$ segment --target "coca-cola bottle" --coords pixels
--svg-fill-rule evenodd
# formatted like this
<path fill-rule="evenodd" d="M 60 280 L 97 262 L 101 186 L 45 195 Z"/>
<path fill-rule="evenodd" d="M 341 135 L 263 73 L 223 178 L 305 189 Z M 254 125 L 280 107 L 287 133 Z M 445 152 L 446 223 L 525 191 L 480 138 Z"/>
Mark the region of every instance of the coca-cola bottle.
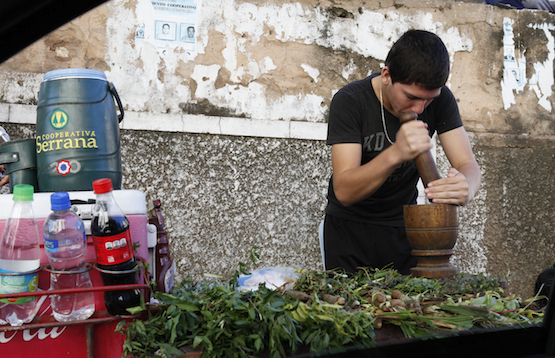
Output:
<path fill-rule="evenodd" d="M 135 260 L 133 243 L 130 236 L 129 221 L 114 200 L 112 181 L 108 177 L 93 181 L 93 190 L 96 195 L 96 204 L 94 205 L 91 229 L 97 259 L 97 263 L 103 283 L 107 286 L 114 285 L 137 284 L 137 264 Z M 141 293 L 140 289 L 129 289 L 125 290 L 104 291 L 104 299 L 107 311 L 113 315 L 129 315 L 128 308 L 139 306 Z"/>

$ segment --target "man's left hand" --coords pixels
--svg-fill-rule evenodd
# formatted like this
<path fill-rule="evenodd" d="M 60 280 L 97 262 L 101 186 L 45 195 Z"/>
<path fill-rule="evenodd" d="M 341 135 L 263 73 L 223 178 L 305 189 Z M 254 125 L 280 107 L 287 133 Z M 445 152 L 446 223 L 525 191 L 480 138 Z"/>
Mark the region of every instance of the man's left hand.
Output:
<path fill-rule="evenodd" d="M 451 168 L 446 178 L 442 178 L 429 183 L 428 186 L 424 191 L 428 199 L 429 199 L 434 203 L 442 204 L 465 205 L 469 202 L 469 186 L 466 177 L 455 168 Z"/>

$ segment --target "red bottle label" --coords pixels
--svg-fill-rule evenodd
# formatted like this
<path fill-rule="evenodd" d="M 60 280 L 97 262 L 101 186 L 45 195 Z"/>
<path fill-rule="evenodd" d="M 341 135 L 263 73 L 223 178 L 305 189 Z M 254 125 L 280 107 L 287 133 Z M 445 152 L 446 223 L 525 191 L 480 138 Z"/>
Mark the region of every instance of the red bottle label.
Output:
<path fill-rule="evenodd" d="M 92 236 L 93 238 L 95 251 L 97 258 L 97 263 L 103 265 L 110 265 L 119 264 L 127 261 L 134 257 L 134 250 L 130 235 L 130 231 L 127 230 L 119 234 L 110 236 Z"/>

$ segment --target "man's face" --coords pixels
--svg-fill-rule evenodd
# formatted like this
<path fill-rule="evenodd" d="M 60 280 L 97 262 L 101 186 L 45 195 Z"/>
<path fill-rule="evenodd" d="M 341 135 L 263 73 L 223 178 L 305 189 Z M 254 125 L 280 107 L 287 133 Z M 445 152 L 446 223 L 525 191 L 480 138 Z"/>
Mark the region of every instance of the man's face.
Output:
<path fill-rule="evenodd" d="M 394 115 L 400 117 L 402 114 L 413 113 L 421 114 L 424 110 L 435 98 L 439 96 L 441 92 L 441 88 L 430 90 L 428 90 L 417 84 L 413 84 L 409 85 L 397 82 L 389 86 L 388 91 L 388 99 Z"/>

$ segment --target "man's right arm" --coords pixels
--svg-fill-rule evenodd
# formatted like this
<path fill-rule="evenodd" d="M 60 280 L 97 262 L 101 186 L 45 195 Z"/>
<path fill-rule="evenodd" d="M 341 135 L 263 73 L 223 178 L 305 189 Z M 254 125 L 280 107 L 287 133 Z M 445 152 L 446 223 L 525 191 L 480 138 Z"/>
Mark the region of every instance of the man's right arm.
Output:
<path fill-rule="evenodd" d="M 382 185 L 391 173 L 402 163 L 413 159 L 419 154 L 427 150 L 431 149 L 432 145 L 428 133 L 426 124 L 421 121 L 411 121 L 402 125 L 394 144 L 390 146 L 369 162 L 361 166 L 362 152 L 361 144 L 355 143 L 346 143 L 332 144 L 332 160 L 334 192 L 337 199 L 345 206 L 349 206 L 370 196 Z"/>

